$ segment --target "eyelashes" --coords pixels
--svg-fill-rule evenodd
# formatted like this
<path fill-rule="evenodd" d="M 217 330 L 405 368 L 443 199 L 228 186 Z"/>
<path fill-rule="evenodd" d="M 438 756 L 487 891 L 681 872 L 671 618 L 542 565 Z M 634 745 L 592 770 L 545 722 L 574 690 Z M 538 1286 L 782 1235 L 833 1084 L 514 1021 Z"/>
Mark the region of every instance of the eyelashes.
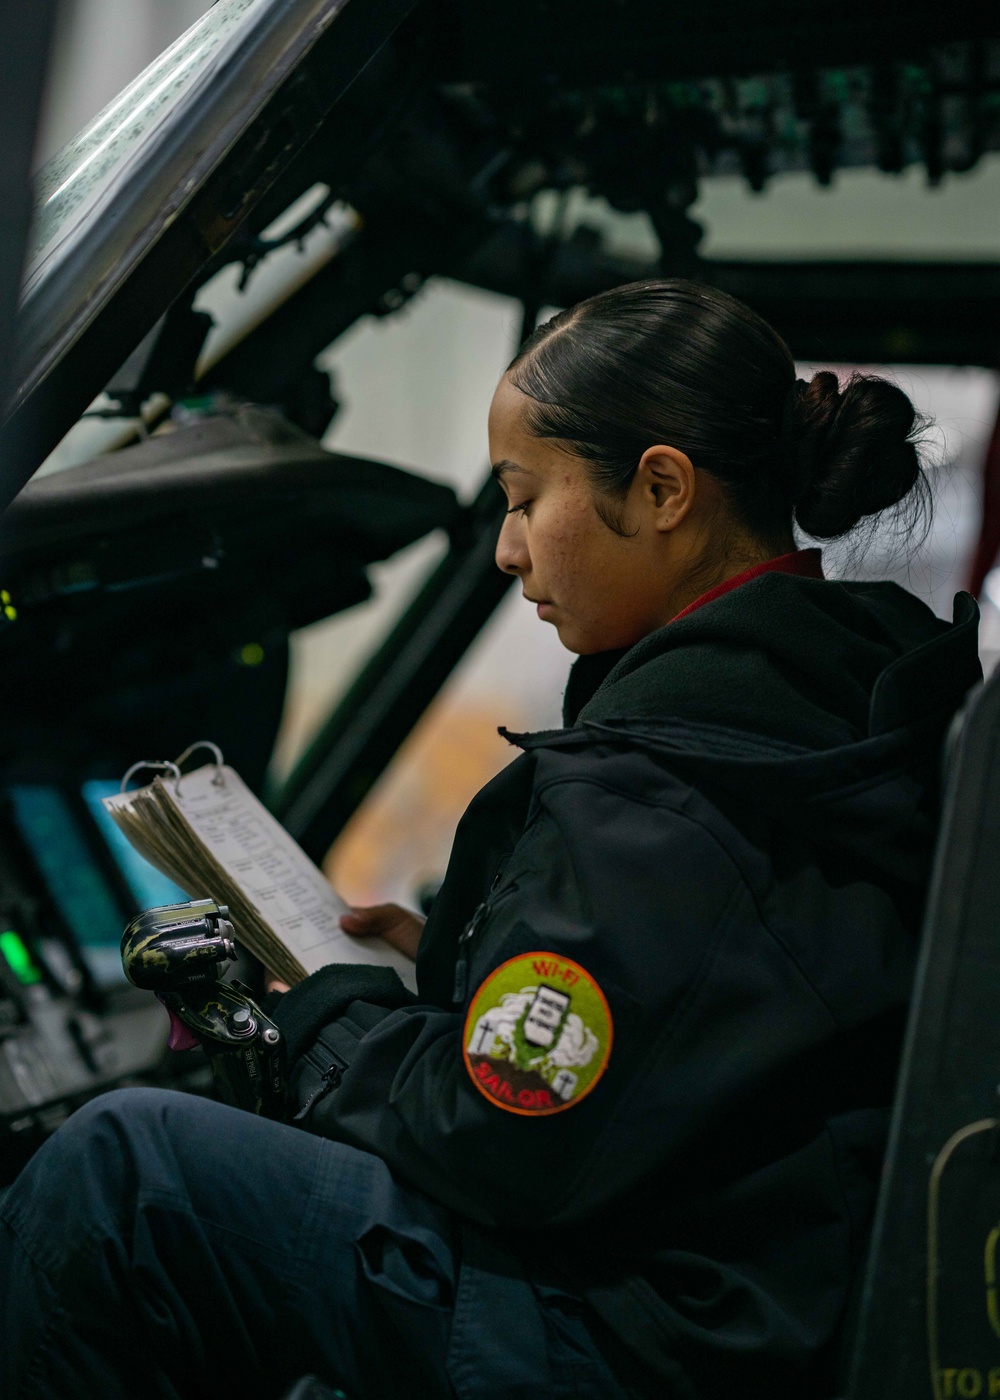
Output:
<path fill-rule="evenodd" d="M 526 512 L 529 502 L 523 502 L 509 508 L 506 513 L 509 516 L 519 512 Z"/>

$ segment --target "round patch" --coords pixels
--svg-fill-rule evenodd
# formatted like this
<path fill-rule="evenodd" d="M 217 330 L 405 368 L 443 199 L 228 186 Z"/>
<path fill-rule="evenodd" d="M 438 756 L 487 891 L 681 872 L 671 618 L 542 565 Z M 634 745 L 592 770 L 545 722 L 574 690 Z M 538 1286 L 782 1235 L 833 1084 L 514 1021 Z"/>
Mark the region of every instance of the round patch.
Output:
<path fill-rule="evenodd" d="M 463 1054 L 474 1085 L 493 1103 L 510 1112 L 532 1117 L 557 1113 L 580 1101 L 596 1084 L 608 1063 L 613 1039 L 612 1017 L 604 994 L 589 974 L 575 961 L 550 953 L 529 953 L 510 959 L 490 974 L 473 997 L 464 1027 Z"/>

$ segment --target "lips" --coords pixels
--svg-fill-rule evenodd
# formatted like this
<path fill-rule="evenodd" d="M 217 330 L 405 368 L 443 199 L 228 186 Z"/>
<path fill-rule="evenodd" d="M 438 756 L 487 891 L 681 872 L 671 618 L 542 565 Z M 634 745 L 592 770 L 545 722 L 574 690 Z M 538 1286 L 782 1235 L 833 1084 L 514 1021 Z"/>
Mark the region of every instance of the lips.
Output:
<path fill-rule="evenodd" d="M 539 600 L 534 598 L 529 595 L 523 594 L 524 600 L 535 605 L 537 614 L 539 618 L 544 620 L 551 612 L 554 606 L 549 600 Z"/>

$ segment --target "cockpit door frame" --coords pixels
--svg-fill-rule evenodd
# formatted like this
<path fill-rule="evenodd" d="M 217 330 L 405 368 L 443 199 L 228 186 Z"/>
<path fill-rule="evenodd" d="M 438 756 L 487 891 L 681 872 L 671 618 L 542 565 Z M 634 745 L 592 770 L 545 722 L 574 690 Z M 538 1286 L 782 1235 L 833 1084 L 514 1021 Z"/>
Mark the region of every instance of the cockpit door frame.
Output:
<path fill-rule="evenodd" d="M 413 8 L 418 0 L 284 0 L 255 28 L 248 43 L 153 134 L 114 196 L 24 299 L 18 319 L 16 385 L 0 435 L 0 511 L 5 508 L 130 353 L 211 258 L 221 250 L 317 130 L 355 79 Z"/>

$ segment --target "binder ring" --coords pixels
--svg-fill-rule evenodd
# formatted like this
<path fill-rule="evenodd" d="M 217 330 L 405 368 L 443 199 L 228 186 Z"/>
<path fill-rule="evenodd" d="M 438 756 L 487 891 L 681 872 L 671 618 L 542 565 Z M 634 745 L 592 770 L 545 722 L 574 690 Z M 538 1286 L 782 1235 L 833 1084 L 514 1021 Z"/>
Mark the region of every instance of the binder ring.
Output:
<path fill-rule="evenodd" d="M 175 791 L 179 797 L 179 784 L 181 776 L 180 767 L 194 752 L 201 748 L 207 748 L 214 756 L 216 772 L 212 780 L 214 786 L 225 786 L 225 779 L 222 771 L 224 763 L 223 755 L 220 748 L 214 742 L 201 740 L 193 743 L 177 758 L 172 766 L 175 770 Z"/>
<path fill-rule="evenodd" d="M 175 779 L 179 781 L 181 774 L 179 767 L 175 764 L 167 761 L 145 760 L 140 760 L 130 766 L 121 780 L 120 793 L 125 794 L 128 783 L 134 774 L 144 769 L 149 769 L 170 772 L 174 775 Z"/>

